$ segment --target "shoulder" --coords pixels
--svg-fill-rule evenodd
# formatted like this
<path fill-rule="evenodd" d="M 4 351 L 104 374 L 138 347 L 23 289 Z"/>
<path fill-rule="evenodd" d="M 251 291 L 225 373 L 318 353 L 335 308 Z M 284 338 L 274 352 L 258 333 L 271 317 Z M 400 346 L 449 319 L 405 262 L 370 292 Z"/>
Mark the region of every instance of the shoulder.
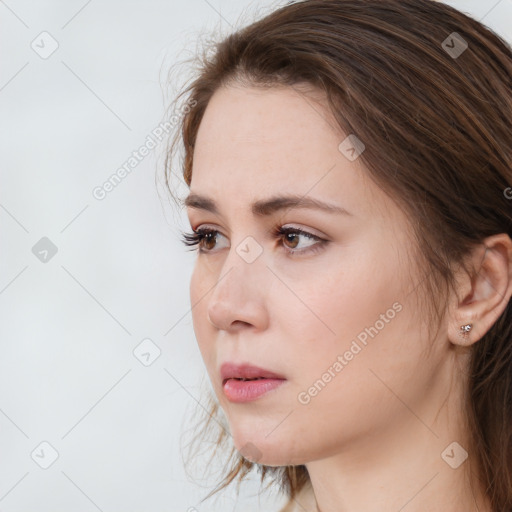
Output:
<path fill-rule="evenodd" d="M 289 500 L 287 504 L 281 509 L 277 512 L 317 512 L 316 502 L 311 484 L 307 483 L 301 490 L 297 495 L 294 500 Z"/>

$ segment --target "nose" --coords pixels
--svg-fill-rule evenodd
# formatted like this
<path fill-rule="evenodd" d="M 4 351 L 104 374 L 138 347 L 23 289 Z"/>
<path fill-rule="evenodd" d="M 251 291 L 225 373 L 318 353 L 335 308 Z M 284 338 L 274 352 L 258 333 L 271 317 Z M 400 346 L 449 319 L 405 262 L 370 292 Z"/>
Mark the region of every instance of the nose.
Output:
<path fill-rule="evenodd" d="M 236 251 L 236 247 L 232 247 L 225 261 L 218 279 L 211 293 L 207 310 L 208 321 L 218 329 L 232 332 L 250 327 L 262 330 L 266 328 L 268 321 L 268 317 L 265 302 L 265 294 L 268 289 L 267 280 L 273 275 L 266 267 L 262 256 L 250 263 L 244 260 Z"/>

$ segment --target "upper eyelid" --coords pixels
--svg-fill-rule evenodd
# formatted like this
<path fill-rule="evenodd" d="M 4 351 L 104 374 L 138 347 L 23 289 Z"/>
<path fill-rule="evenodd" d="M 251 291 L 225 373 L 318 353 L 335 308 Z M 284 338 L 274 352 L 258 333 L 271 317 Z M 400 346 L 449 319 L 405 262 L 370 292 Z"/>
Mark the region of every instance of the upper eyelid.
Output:
<path fill-rule="evenodd" d="M 316 246 L 329 243 L 329 239 L 315 234 L 306 229 L 283 225 L 278 225 L 268 230 L 269 238 L 276 239 L 282 239 L 286 234 L 279 231 L 287 231 L 295 234 L 295 236 L 300 236 L 315 243 L 305 249 L 292 251 L 289 252 L 306 253 Z M 217 229 L 211 227 L 199 225 L 197 229 L 193 230 L 198 237 L 203 237 L 209 234 L 214 234 L 216 238 L 219 234 L 225 238 L 225 235 Z M 213 251 L 205 251 L 208 252 L 215 252 Z M 207 233 L 202 234 L 203 231 Z"/>
<path fill-rule="evenodd" d="M 278 223 L 269 227 L 265 229 L 265 234 L 271 237 L 274 233 L 275 229 L 281 229 L 302 231 L 305 236 L 310 235 L 319 239 L 324 240 L 329 237 L 318 230 L 313 228 L 296 226 L 289 222 L 287 223 Z M 189 221 L 192 230 L 196 232 L 200 229 L 206 229 L 217 232 L 226 237 L 223 232 L 216 227 L 207 222 L 203 223 L 197 223 L 197 227 L 194 227 L 192 222 Z"/>
<path fill-rule="evenodd" d="M 309 236 L 317 238 L 321 238 L 323 237 L 312 232 L 308 229 L 294 226 L 290 226 L 285 224 L 286 225 L 278 225 L 274 228 L 270 228 L 266 231 L 271 234 L 275 232 L 274 231 L 279 229 L 285 231 L 296 232 L 305 236 Z M 192 228 L 193 232 L 209 231 L 221 234 L 223 236 L 225 235 L 218 229 L 214 227 L 209 226 L 208 224 L 204 225 L 200 224 L 197 228 Z"/>

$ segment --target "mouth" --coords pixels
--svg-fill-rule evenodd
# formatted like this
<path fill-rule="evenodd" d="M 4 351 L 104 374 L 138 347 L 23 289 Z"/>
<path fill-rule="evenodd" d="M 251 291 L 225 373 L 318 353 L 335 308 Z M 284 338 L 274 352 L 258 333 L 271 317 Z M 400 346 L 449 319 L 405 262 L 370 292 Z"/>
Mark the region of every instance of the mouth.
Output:
<path fill-rule="evenodd" d="M 241 365 L 237 365 L 232 363 L 224 363 L 221 367 L 221 375 L 223 391 L 228 399 L 233 402 L 246 402 L 254 400 L 275 389 L 284 383 L 287 379 L 283 376 L 271 371 L 250 365 L 245 364 Z"/>
<path fill-rule="evenodd" d="M 229 380 L 231 379 L 239 381 L 250 381 L 261 380 L 265 380 L 265 378 L 263 377 L 251 378 L 253 379 L 247 378 L 241 378 L 234 377 L 230 378 L 227 378 L 223 380 L 223 385 Z"/>
<path fill-rule="evenodd" d="M 278 374 L 272 371 L 248 364 L 237 364 L 228 362 L 221 365 L 220 372 L 223 386 L 230 379 L 245 381 L 250 381 L 268 379 L 286 380 L 284 376 Z"/>

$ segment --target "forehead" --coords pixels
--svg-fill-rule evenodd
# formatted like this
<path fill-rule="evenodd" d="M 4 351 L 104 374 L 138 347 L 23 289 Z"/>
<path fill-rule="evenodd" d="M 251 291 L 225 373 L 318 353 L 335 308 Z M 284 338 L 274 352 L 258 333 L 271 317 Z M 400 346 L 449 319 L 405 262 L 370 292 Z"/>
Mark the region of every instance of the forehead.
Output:
<path fill-rule="evenodd" d="M 375 187 L 365 176 L 364 167 L 358 160 L 350 161 L 340 152 L 339 145 L 346 137 L 337 126 L 320 94 L 304 93 L 304 89 L 281 87 L 267 89 L 229 86 L 221 88 L 214 93 L 205 112 L 198 131 L 193 161 L 191 190 L 237 206 L 246 205 L 262 198 L 283 193 L 306 195 L 328 202 L 336 202 L 352 212 L 361 212 L 365 207 L 375 203 Z"/>
<path fill-rule="evenodd" d="M 228 160 L 236 155 L 237 160 L 248 162 L 256 158 L 258 162 L 272 158 L 296 160 L 308 155 L 307 161 L 313 161 L 312 150 L 319 149 L 325 150 L 331 145 L 331 156 L 337 148 L 341 135 L 334 132 L 333 123 L 328 117 L 328 111 L 312 98 L 292 87 L 279 87 L 268 89 L 229 86 L 220 88 L 212 96 L 199 127 L 194 157 L 195 163 L 199 163 L 202 157 L 202 152 L 207 150 L 209 159 Z"/>

